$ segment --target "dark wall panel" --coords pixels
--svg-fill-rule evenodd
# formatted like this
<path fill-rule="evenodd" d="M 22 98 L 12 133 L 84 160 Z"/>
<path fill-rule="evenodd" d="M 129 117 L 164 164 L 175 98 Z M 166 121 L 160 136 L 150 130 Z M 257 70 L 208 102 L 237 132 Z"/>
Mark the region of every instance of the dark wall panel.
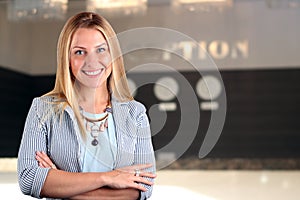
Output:
<path fill-rule="evenodd" d="M 21 137 L 20 131 L 23 129 L 26 114 L 30 105 L 30 100 L 32 97 L 29 88 L 32 88 L 30 77 L 22 74 L 0 68 L 0 90 L 1 94 L 0 103 L 0 132 L 1 136 L 0 145 L 0 156 L 3 157 L 11 156 L 15 156 L 18 150 L 19 144 Z"/>
<path fill-rule="evenodd" d="M 299 119 L 300 107 L 300 86 L 299 81 L 300 73 L 300 69 L 287 69 L 285 70 L 255 70 L 233 71 L 222 71 L 221 73 L 224 84 L 227 97 L 227 113 L 224 128 L 217 144 L 207 157 L 212 158 L 280 158 L 284 157 L 295 158 L 300 158 L 300 123 Z M 23 129 L 25 119 L 33 97 L 42 95 L 53 88 L 55 76 L 42 76 L 34 77 L 28 76 L 8 70 L 0 69 L 1 106 L 0 107 L 0 131 L 1 135 L 0 146 L 0 157 L 16 157 Z M 161 103 L 153 91 L 154 82 L 160 78 L 166 76 L 174 77 L 179 82 L 179 97 L 186 88 L 178 78 L 178 73 L 161 73 L 150 73 L 130 74 L 128 75 L 138 86 L 140 81 L 150 80 L 152 83 L 144 85 L 138 89 L 136 99 L 142 102 L 149 110 L 153 104 Z M 167 112 L 167 121 L 161 130 L 153 136 L 153 141 L 155 149 L 161 149 L 171 141 L 176 135 L 180 121 L 180 108 L 175 111 Z M 192 143 L 183 156 L 197 156 L 208 126 L 211 112 L 209 111 L 200 110 L 200 126 L 196 136 Z M 198 72 L 183 72 L 181 73 L 194 89 L 201 76 Z M 200 104 L 204 101 L 198 96 L 198 103 Z M 180 107 L 180 102 L 176 99 L 173 101 Z M 189 130 L 185 129 L 185 134 L 190 134 Z M 152 120 L 158 116 L 151 116 Z M 205 74 L 214 75 L 209 72 Z"/>
<path fill-rule="evenodd" d="M 225 84 L 228 106 L 227 104 L 228 112 L 224 129 L 218 144 L 210 156 L 233 157 L 300 157 L 300 125 L 298 116 L 300 112 L 300 83 L 299 79 L 300 75 L 300 70 L 271 70 L 261 71 L 230 71 L 222 72 L 222 76 Z"/>
<path fill-rule="evenodd" d="M 13 71 L 2 68 L 0 68 L 0 90 L 1 94 L 0 103 L 0 132 L 1 136 L 0 145 L 0 157 L 13 157 L 17 156 L 17 155 L 26 117 L 31 104 L 32 100 L 35 96 L 39 96 L 48 91 L 53 87 L 54 80 L 54 76 L 48 76 L 34 77 L 26 75 Z"/>
<path fill-rule="evenodd" d="M 219 140 L 214 148 L 207 157 L 212 158 L 288 158 L 300 157 L 300 123 L 299 119 L 300 109 L 300 69 L 288 69 L 286 70 L 256 70 L 234 71 L 222 71 L 221 74 L 225 87 L 227 99 L 227 110 L 225 124 Z M 159 149 L 168 144 L 176 135 L 178 127 L 180 112 L 177 110 L 168 112 L 168 119 L 166 124 L 162 130 L 157 134 L 153 138 L 155 148 Z M 210 111 L 200 110 L 200 124 L 198 132 L 192 144 L 183 156 L 198 156 L 199 151 L 210 122 Z M 154 104 L 160 103 L 153 92 L 153 84 L 144 87 L 139 90 L 137 98 L 141 100 L 149 108 Z M 174 73 L 157 73 L 152 74 L 135 74 L 130 77 L 134 80 L 156 79 L 167 76 L 176 77 Z M 182 72 L 186 79 L 194 89 L 198 80 L 202 78 L 198 72 Z M 185 90 L 182 83 L 179 81 L 181 91 Z M 199 105 L 204 101 L 198 97 Z M 189 129 L 183 131 L 190 135 Z M 214 75 L 213 73 L 207 72 L 206 75 Z"/>

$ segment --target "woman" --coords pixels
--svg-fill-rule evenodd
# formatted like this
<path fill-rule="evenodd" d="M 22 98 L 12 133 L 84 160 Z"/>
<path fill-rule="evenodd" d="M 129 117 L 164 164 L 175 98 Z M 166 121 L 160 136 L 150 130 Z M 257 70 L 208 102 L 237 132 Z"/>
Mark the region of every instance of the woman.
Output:
<path fill-rule="evenodd" d="M 155 162 L 149 125 L 144 106 L 133 99 L 129 92 L 122 58 L 119 45 L 113 30 L 107 21 L 99 15 L 88 12 L 82 12 L 70 18 L 65 25 L 59 37 L 57 51 L 57 69 L 55 86 L 53 90 L 43 96 L 34 99 L 27 117 L 18 157 L 18 177 L 22 193 L 36 197 L 80 199 L 146 199 L 150 197 L 155 176 Z"/>

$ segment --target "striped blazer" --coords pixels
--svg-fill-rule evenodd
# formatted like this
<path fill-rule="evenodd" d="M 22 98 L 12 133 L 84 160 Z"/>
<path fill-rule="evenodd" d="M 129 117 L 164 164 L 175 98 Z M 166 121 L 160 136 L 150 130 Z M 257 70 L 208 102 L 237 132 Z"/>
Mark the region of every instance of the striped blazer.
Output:
<path fill-rule="evenodd" d="M 43 151 L 47 153 L 58 169 L 71 172 L 81 172 L 81 167 L 79 161 L 80 154 L 79 135 L 79 127 L 73 111 L 70 107 L 66 107 L 61 119 L 54 113 L 53 106 L 54 97 L 36 97 L 33 101 L 27 117 L 21 142 L 18 155 L 18 179 L 20 188 L 23 193 L 40 199 L 40 193 L 48 172 L 51 168 L 40 168 L 35 158 L 35 151 Z M 155 162 L 154 153 L 151 140 L 151 133 L 145 107 L 140 103 L 136 101 L 123 102 L 119 102 L 112 100 L 113 115 L 115 123 L 117 143 L 117 147 L 116 168 L 137 164 L 152 163 L 153 167 L 147 170 L 155 173 Z M 146 199 L 150 197 L 152 192 L 152 186 L 145 185 L 147 192 L 141 192 L 141 199 Z"/>

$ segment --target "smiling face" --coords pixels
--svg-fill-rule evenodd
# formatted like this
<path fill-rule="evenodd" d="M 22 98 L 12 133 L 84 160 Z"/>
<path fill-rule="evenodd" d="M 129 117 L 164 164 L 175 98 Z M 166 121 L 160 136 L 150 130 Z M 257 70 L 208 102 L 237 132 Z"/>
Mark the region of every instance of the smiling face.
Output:
<path fill-rule="evenodd" d="M 70 51 L 70 60 L 71 70 L 76 79 L 81 86 L 91 88 L 97 88 L 101 86 L 106 86 L 108 78 L 112 71 L 111 64 L 111 56 L 109 50 L 108 45 L 102 33 L 96 29 L 84 28 L 79 28 L 74 34 L 71 44 Z"/>

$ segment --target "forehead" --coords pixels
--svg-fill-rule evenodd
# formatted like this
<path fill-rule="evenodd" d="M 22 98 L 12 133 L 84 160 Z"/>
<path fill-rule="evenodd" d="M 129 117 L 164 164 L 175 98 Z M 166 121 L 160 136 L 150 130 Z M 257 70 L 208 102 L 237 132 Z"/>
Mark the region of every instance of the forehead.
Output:
<path fill-rule="evenodd" d="M 71 45 L 71 46 L 76 45 L 82 45 L 103 43 L 107 41 L 106 40 L 104 36 L 99 30 L 90 28 L 80 28 L 76 30 L 72 38 Z"/>

